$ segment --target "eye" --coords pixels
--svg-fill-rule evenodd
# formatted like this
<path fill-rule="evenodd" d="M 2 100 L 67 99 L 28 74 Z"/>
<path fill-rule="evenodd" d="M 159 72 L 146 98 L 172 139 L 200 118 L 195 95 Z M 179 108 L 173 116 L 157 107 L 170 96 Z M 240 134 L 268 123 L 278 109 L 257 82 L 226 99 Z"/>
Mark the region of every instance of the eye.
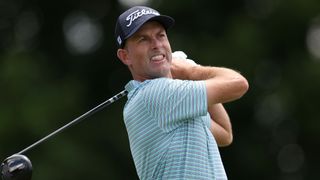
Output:
<path fill-rule="evenodd" d="M 160 32 L 162 33 L 159 33 L 158 37 L 162 39 L 168 38 L 167 37 L 167 36 L 165 32 Z"/>
<path fill-rule="evenodd" d="M 160 37 L 166 37 L 166 34 L 164 33 L 160 33 Z"/>
<path fill-rule="evenodd" d="M 143 42 L 147 40 L 148 39 L 144 36 L 141 36 L 138 38 L 138 42 Z"/>

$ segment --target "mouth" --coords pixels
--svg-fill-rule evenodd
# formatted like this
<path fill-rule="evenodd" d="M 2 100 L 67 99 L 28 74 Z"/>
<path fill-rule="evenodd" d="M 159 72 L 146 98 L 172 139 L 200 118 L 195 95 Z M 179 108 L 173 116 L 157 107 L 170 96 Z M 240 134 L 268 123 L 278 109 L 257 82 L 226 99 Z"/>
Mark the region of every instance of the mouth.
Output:
<path fill-rule="evenodd" d="M 165 55 L 163 54 L 158 54 L 151 56 L 150 60 L 152 61 L 150 62 L 156 63 L 160 63 L 166 60 Z"/>

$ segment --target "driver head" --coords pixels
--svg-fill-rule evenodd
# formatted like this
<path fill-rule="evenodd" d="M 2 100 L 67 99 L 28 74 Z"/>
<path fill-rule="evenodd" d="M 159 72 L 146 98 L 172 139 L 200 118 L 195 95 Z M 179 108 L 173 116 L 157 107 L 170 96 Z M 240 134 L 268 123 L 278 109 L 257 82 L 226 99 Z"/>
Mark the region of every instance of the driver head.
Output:
<path fill-rule="evenodd" d="M 25 156 L 20 154 L 16 154 L 7 158 L 2 162 L 1 167 L 1 174 L 2 180 L 31 180 L 32 174 L 32 166 L 31 161 Z"/>

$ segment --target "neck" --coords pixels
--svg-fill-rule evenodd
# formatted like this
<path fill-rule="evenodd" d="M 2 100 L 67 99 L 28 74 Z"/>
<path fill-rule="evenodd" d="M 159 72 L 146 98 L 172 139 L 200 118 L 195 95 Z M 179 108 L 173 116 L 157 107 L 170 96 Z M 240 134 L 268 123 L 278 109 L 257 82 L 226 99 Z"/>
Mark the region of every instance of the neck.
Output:
<path fill-rule="evenodd" d="M 146 80 L 154 79 L 159 78 L 169 78 L 173 79 L 171 72 L 169 73 L 165 76 L 153 76 L 155 77 L 149 76 L 151 77 L 140 76 L 132 73 L 132 76 L 134 80 L 142 82 Z"/>

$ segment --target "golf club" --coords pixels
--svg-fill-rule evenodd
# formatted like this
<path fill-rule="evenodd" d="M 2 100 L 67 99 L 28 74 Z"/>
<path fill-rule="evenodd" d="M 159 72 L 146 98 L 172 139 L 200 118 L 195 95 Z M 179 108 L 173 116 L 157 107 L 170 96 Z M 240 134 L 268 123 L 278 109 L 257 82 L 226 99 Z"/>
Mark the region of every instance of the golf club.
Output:
<path fill-rule="evenodd" d="M 3 161 L 1 165 L 1 174 L 2 180 L 30 180 L 32 176 L 32 164 L 30 160 L 24 155 L 23 154 L 25 153 L 36 146 L 37 146 L 50 138 L 72 126 L 87 118 L 97 112 L 101 110 L 112 103 L 127 95 L 129 93 L 125 90 L 124 90 L 119 93 L 90 110 L 75 119 L 58 129 L 32 144 L 19 152 L 11 156 L 10 156 Z"/>

